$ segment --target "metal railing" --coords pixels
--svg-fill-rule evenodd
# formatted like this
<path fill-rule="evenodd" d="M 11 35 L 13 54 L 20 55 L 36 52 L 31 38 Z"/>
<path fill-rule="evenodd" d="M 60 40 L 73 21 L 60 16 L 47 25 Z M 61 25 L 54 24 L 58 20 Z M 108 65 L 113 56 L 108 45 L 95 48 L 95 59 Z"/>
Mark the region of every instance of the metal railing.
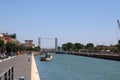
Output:
<path fill-rule="evenodd" d="M 10 67 L 1 74 L 0 75 L 0 80 L 13 80 L 14 78 L 14 67 L 12 66 Z"/>

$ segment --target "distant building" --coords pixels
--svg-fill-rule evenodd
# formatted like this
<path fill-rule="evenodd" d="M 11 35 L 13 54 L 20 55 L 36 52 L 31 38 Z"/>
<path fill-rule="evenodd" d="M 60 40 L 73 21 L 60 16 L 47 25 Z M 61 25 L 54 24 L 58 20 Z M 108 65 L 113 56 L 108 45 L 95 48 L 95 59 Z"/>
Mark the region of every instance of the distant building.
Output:
<path fill-rule="evenodd" d="M 17 44 L 21 44 L 20 43 L 16 38 L 16 34 L 12 34 L 4 33 L 0 33 L 0 40 L 3 40 L 5 44 L 8 42 L 13 42 Z"/>
<path fill-rule="evenodd" d="M 25 40 L 25 45 L 24 43 L 25 48 L 32 48 L 30 47 L 34 48 L 36 46 L 33 44 L 33 40 Z"/>

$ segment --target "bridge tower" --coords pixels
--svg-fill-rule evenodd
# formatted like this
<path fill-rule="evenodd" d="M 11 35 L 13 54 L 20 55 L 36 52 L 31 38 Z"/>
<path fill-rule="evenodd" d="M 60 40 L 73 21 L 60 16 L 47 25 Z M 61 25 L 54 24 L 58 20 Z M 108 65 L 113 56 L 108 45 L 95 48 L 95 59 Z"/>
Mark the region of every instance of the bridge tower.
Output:
<path fill-rule="evenodd" d="M 39 36 L 38 41 L 38 46 L 41 47 L 41 38 Z"/>
<path fill-rule="evenodd" d="M 43 38 L 39 37 L 38 40 L 38 46 L 41 47 L 41 39 L 49 39 L 47 40 L 52 39 L 55 41 L 55 50 L 57 50 L 58 46 L 58 38 Z"/>
<path fill-rule="evenodd" d="M 55 38 L 55 50 L 57 50 L 58 46 L 58 38 Z"/>

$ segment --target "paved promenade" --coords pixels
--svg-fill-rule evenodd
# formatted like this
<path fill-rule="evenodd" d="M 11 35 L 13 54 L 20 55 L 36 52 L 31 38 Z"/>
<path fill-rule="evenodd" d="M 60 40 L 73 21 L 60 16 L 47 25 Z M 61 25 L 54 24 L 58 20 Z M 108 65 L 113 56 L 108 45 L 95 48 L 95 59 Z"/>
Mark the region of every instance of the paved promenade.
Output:
<path fill-rule="evenodd" d="M 34 56 L 33 55 L 23 54 L 25 55 L 20 55 L 10 58 L 7 60 L 0 61 L 0 75 L 4 74 L 2 73 L 4 72 L 8 71 L 6 70 L 13 66 L 14 68 L 14 80 L 19 80 L 20 75 L 21 76 L 24 76 L 25 80 L 40 80 L 39 75 L 37 71 L 37 68 L 35 63 Z"/>

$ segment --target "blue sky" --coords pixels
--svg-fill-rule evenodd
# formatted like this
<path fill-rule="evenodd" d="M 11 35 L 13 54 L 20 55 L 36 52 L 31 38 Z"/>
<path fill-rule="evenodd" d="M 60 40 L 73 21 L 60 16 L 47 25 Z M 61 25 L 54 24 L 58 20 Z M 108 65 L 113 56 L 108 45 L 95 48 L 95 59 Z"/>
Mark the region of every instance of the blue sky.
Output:
<path fill-rule="evenodd" d="M 48 37 L 53 38 L 57 37 L 59 41 L 58 45 L 60 45 L 67 42 L 74 42 L 72 43 L 79 42 L 85 44 L 91 42 L 95 44 L 103 44 L 103 43 L 107 45 L 114 43 L 114 44 L 117 43 L 117 40 L 120 36 L 119 32 L 120 32 L 119 28 L 118 28 L 116 20 L 119 19 L 120 21 L 120 0 L 0 0 L 0 32 L 16 33 L 17 34 L 17 38 L 22 42 L 27 39 L 33 39 L 35 44 L 37 45 L 37 38 L 40 37 Z M 117 33 L 118 31 L 118 35 L 117 37 Z M 46 45 L 44 41 L 43 44 L 45 44 Z"/>

